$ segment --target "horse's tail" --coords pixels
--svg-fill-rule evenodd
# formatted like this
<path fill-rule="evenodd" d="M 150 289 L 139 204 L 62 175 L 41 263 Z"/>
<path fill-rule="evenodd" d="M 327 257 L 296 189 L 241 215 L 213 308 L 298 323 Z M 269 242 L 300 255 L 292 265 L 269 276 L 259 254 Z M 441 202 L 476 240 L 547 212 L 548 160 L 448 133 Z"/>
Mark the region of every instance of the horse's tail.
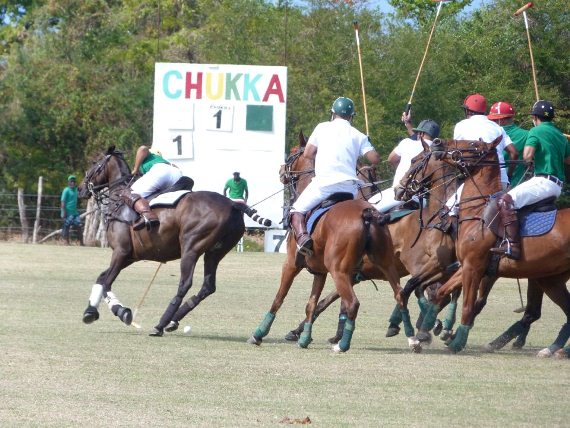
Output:
<path fill-rule="evenodd" d="M 258 215 L 256 210 L 243 203 L 234 202 L 234 208 L 249 216 L 254 221 L 266 227 L 270 227 L 272 224 L 271 220 L 262 217 Z"/>
<path fill-rule="evenodd" d="M 389 215 L 386 215 L 379 212 L 374 208 L 365 208 L 362 213 L 362 218 L 365 230 L 366 239 L 365 246 L 365 250 L 371 259 L 371 260 L 375 260 L 379 246 L 383 246 L 385 242 L 378 242 L 378 237 L 383 235 L 378 235 L 375 230 L 383 228 L 388 223 Z M 384 230 L 384 234 L 388 231 Z"/>

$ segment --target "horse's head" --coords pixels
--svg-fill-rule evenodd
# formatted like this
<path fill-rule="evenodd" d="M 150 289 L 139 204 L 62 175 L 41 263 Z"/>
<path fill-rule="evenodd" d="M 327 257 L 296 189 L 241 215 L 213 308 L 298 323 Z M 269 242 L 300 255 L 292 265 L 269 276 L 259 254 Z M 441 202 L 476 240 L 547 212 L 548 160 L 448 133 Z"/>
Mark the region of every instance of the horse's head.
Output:
<path fill-rule="evenodd" d="M 126 162 L 123 157 L 123 153 L 115 149 L 114 144 L 108 148 L 106 152 L 93 162 L 91 168 L 86 173 L 78 194 L 79 198 L 87 198 L 93 194 L 106 187 L 111 187 L 109 186 L 114 183 L 124 182 L 130 175 L 130 171 Z"/>
<path fill-rule="evenodd" d="M 427 176 L 426 169 L 432 154 L 428 145 L 422 140 L 423 151 L 413 158 L 409 169 L 395 188 L 395 199 L 403 201 L 408 201 L 415 195 L 421 191 L 425 191 L 427 182 L 426 182 L 425 177 Z M 439 140 L 435 139 L 433 145 Z"/>
<path fill-rule="evenodd" d="M 303 156 L 307 140 L 301 131 L 299 134 L 299 144 L 292 148 L 285 162 L 280 168 L 280 181 L 284 184 L 289 185 L 293 191 L 292 193 L 297 194 L 301 192 L 311 180 L 308 179 L 314 175 L 314 169 L 313 162 Z"/>

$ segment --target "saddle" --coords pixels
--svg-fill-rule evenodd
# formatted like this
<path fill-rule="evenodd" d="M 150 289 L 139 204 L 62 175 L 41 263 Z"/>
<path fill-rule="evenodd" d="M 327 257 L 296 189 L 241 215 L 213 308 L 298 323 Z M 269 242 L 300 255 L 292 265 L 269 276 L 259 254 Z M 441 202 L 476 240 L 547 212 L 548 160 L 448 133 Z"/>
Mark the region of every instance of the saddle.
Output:
<path fill-rule="evenodd" d="M 522 237 L 539 236 L 548 233 L 552 228 L 555 222 L 557 210 L 555 203 L 557 197 L 549 197 L 535 203 L 523 207 L 517 211 L 519 223 L 520 235 Z M 497 203 L 498 197 L 504 192 L 499 192 L 491 196 L 490 200 L 483 213 L 483 220 L 485 225 L 490 228 L 493 233 L 500 238 L 504 238 L 504 227 L 499 211 Z"/>
<path fill-rule="evenodd" d="M 320 218 L 337 203 L 345 201 L 354 199 L 352 193 L 343 192 L 339 192 L 331 195 L 310 211 L 307 214 L 307 230 L 310 235 L 316 226 Z"/>
<path fill-rule="evenodd" d="M 194 183 L 193 179 L 187 176 L 183 176 L 178 180 L 171 186 L 163 191 L 159 191 L 149 195 L 146 199 L 150 201 L 161 195 L 174 192 L 183 191 L 191 192 L 193 188 Z"/>

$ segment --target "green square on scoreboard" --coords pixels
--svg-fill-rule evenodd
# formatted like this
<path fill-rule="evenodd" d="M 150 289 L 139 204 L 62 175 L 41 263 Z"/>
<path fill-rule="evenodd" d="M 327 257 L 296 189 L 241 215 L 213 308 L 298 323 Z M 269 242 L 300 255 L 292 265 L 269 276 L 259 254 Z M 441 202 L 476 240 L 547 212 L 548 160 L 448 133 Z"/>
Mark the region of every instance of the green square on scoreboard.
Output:
<path fill-rule="evenodd" d="M 246 130 L 251 131 L 273 131 L 273 106 L 259 105 L 247 105 L 246 118 Z"/>

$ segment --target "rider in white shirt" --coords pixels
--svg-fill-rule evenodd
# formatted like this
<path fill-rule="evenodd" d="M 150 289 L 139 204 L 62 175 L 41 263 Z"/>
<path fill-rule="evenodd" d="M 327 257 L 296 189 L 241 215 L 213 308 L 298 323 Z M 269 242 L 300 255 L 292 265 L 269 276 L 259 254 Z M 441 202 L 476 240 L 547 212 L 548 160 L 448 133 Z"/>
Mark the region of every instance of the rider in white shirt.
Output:
<path fill-rule="evenodd" d="M 291 219 L 290 223 L 295 233 L 298 254 L 311 255 L 313 242 L 306 230 L 305 217 L 306 213 L 333 194 L 339 192 L 346 192 L 356 196 L 358 189 L 358 185 L 362 183 L 356 176 L 356 168 L 358 157 L 363 156 L 374 166 L 379 163 L 380 157 L 371 144 L 367 136 L 353 127 L 351 123 L 355 113 L 354 103 L 350 98 L 340 97 L 334 101 L 331 110 L 331 120 L 318 124 L 310 137 L 304 150 L 303 156 L 315 161 L 315 175 L 309 184 L 294 203 L 291 209 Z"/>
<path fill-rule="evenodd" d="M 487 143 L 493 142 L 497 137 L 502 136 L 501 142 L 496 148 L 501 168 L 501 181 L 504 191 L 509 183 L 507 171 L 504 160 L 503 151 L 505 150 L 509 153 L 510 159 L 518 159 L 518 152 L 510 139 L 505 132 L 503 128 L 487 118 L 486 113 L 487 105 L 485 97 L 477 93 L 466 96 L 463 105 L 466 118 L 455 125 L 454 132 L 454 140 L 481 140 Z M 454 195 L 447 201 L 446 205 L 450 211 L 450 215 L 457 216 L 459 207 L 458 205 L 463 187 L 463 183 Z"/>
<path fill-rule="evenodd" d="M 430 147 L 433 139 L 439 137 L 440 127 L 436 122 L 430 119 L 426 119 L 421 122 L 413 131 L 417 133 L 417 139 L 407 138 L 403 139 L 392 151 L 388 156 L 388 160 L 396 169 L 392 186 L 373 196 L 369 200 L 375 207 L 379 211 L 384 213 L 393 208 L 404 204 L 404 202 L 396 200 L 394 191 L 395 187 L 399 185 L 401 180 L 410 167 L 412 159 L 423 151 L 422 139 Z"/>

